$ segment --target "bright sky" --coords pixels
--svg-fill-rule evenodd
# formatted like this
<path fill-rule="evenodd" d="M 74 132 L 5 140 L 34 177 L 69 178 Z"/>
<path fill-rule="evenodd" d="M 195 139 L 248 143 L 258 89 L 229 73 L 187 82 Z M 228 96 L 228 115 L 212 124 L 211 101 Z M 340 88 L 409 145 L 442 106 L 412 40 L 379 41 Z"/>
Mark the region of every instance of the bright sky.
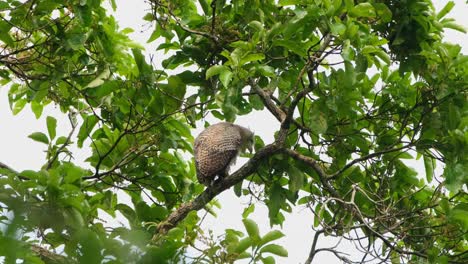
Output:
<path fill-rule="evenodd" d="M 37 120 L 29 109 L 24 110 L 16 116 L 12 116 L 9 106 L 6 86 L 0 89 L 0 119 L 3 124 L 0 131 L 0 145 L 2 149 L 0 153 L 0 161 L 19 171 L 27 169 L 38 169 L 43 165 L 45 158 L 45 145 L 33 141 L 26 136 L 37 131 L 46 132 L 45 118 L 49 115 L 58 118 L 57 136 L 67 135 L 70 129 L 68 118 L 59 112 L 58 108 L 51 106 L 46 107 L 41 118 Z M 314 233 L 311 228 L 313 221 L 312 213 L 306 208 L 297 206 L 290 215 L 286 215 L 286 220 L 281 231 L 287 235 L 277 242 L 288 250 L 289 254 L 287 262 L 282 259 L 278 258 L 278 263 L 303 263 L 308 255 Z M 215 233 L 219 235 L 224 233 L 224 229 L 231 228 L 245 232 L 242 222 L 242 212 L 249 200 L 249 197 L 237 198 L 231 189 L 218 196 L 218 201 L 223 205 L 222 209 L 217 211 L 218 218 L 207 217 L 201 226 L 213 229 Z M 149 11 L 149 6 L 142 1 L 117 1 L 118 9 L 115 15 L 122 28 L 129 27 L 136 30 L 131 36 L 134 41 L 144 44 L 152 32 L 153 27 L 141 19 L 145 13 Z M 277 130 L 278 124 L 269 113 L 261 112 L 238 118 L 237 123 L 253 130 L 267 143 L 273 140 L 273 132 Z M 250 217 L 258 223 L 261 234 L 267 233 L 270 229 L 267 210 L 265 206 L 257 203 L 255 212 Z M 468 6 L 464 0 L 455 0 L 456 5 L 449 16 L 455 18 L 458 23 L 468 28 Z M 447 41 L 460 44 L 464 54 L 468 54 L 468 35 L 451 30 L 447 30 L 445 34 Z M 320 253 L 313 263 L 336 263 L 337 259 L 329 253 Z M 82 161 L 85 157 L 86 149 L 72 149 L 75 159 L 80 165 L 85 165 Z M 330 247 L 335 245 L 337 239 L 325 239 L 321 238 L 318 247 Z M 360 256 L 351 243 L 344 243 L 340 248 L 344 248 L 355 256 Z M 145 46 L 148 54 L 155 54 L 155 42 Z M 440 10 L 447 1 L 434 1 L 436 10 Z M 246 161 L 239 159 L 237 167 Z M 201 130 L 195 130 L 194 135 L 198 134 Z M 123 219 L 117 219 L 118 223 Z"/>

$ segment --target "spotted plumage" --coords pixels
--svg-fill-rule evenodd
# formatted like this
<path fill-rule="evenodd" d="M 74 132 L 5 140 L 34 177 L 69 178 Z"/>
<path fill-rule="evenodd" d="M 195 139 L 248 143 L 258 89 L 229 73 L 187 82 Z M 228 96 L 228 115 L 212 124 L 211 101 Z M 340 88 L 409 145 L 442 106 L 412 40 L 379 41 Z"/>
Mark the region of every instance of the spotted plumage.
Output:
<path fill-rule="evenodd" d="M 196 171 L 197 169 L 197 177 L 200 183 L 208 186 L 214 181 L 216 176 L 224 177 L 228 174 L 230 166 L 235 163 L 235 161 L 239 153 L 252 148 L 254 135 L 249 129 L 227 122 L 223 122 L 210 126 L 203 131 L 202 131 L 195 140 L 194 148 Z"/>

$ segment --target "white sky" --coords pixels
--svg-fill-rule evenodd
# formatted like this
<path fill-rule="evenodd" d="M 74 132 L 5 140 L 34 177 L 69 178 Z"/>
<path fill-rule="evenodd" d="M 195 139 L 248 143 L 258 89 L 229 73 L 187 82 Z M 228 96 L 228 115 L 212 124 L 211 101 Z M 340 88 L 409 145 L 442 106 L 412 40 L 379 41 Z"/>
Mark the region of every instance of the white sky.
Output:
<path fill-rule="evenodd" d="M 41 118 L 37 120 L 28 107 L 16 116 L 12 115 L 9 107 L 6 87 L 1 87 L 0 92 L 0 118 L 2 125 L 0 132 L 0 145 L 2 149 L 0 153 L 0 161 L 19 171 L 27 169 L 39 169 L 45 162 L 45 145 L 31 140 L 27 136 L 32 133 L 38 131 L 46 132 L 45 118 L 49 115 L 56 117 L 58 121 L 57 136 L 66 136 L 70 129 L 67 117 L 59 112 L 58 108 L 51 106 L 46 107 Z M 286 259 L 278 258 L 278 263 L 303 263 L 308 255 L 313 236 L 311 228 L 314 219 L 308 209 L 297 206 L 290 215 L 287 215 L 281 231 L 287 235 L 277 242 L 288 250 L 290 256 Z M 242 223 L 242 212 L 248 201 L 248 196 L 240 199 L 235 196 L 232 190 L 227 190 L 216 198 L 223 205 L 222 209 L 217 211 L 218 218 L 207 217 L 203 223 L 204 227 L 213 229 L 216 234 L 223 234 L 226 227 L 240 230 L 246 233 Z M 130 35 L 134 41 L 145 44 L 154 27 L 141 19 L 145 13 L 149 11 L 149 7 L 142 1 L 117 1 L 118 9 L 115 14 L 121 28 L 129 27 L 136 30 Z M 277 130 L 278 124 L 269 113 L 263 112 L 240 117 L 236 122 L 255 131 L 256 135 L 261 136 L 266 144 L 273 140 L 273 132 Z M 255 212 L 249 216 L 258 223 L 262 235 L 270 231 L 268 212 L 265 206 L 257 203 Z M 456 6 L 448 16 L 456 19 L 458 23 L 468 28 L 468 6 L 464 0 L 455 0 Z M 461 44 L 464 55 L 468 53 L 468 35 L 448 29 L 445 34 L 446 41 Z M 316 257 L 314 263 L 338 263 L 337 259 L 329 253 L 322 252 Z M 82 161 L 85 156 L 86 150 L 73 149 L 74 155 L 79 164 L 85 165 Z M 319 240 L 318 247 L 330 247 L 337 243 L 335 239 L 323 239 Z M 156 43 L 146 45 L 147 54 L 155 54 Z M 358 254 L 352 245 L 344 243 L 341 248 L 349 247 L 345 251 Z M 447 1 L 434 1 L 436 10 L 440 10 Z M 200 130 L 196 130 L 193 135 L 198 135 Z M 243 162 L 242 158 L 238 163 L 238 167 Z M 273 227 L 274 230 L 280 227 Z"/>

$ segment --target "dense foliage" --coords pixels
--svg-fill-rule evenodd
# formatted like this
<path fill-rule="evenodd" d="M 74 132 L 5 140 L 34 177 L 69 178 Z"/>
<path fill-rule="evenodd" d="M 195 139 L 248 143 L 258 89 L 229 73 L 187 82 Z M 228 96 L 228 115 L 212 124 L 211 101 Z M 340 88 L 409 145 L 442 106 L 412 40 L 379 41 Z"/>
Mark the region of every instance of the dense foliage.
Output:
<path fill-rule="evenodd" d="M 377 259 L 393 263 L 466 263 L 468 259 L 468 197 L 466 193 L 468 180 L 468 119 L 467 115 L 468 57 L 460 53 L 461 46 L 443 42 L 443 28 L 465 30 L 445 15 L 455 6 L 451 1 L 437 14 L 429 0 L 314 0 L 250 0 L 148 1 L 149 13 L 143 18 L 154 26 L 149 42 L 160 41 L 158 49 L 167 55 L 154 57 L 163 67 L 158 69 L 146 59 L 141 45 L 128 39 L 129 29 L 121 29 L 99 0 L 30 0 L 24 1 L 0 0 L 0 83 L 8 90 L 11 109 L 16 114 L 28 106 L 39 118 L 45 105 L 55 104 L 69 117 L 72 129 L 68 135 L 57 135 L 57 118 L 49 116 L 43 130 L 31 134 L 30 138 L 48 148 L 41 170 L 18 171 L 0 162 L 0 255 L 6 263 L 16 263 L 17 259 L 30 263 L 231 263 L 241 258 L 266 263 L 283 262 L 288 253 L 276 240 L 285 235 L 278 230 L 293 206 L 308 206 L 314 215 L 313 225 L 317 230 L 310 252 L 303 252 L 309 264 L 318 253 L 328 250 L 344 262 L 352 261 L 333 248 L 319 248 L 321 234 L 353 240 L 366 252 L 359 261 Z M 193 138 L 191 128 L 203 125 L 206 116 L 234 122 L 239 115 L 253 115 L 254 110 L 269 111 L 278 121 L 274 142 L 265 143 L 257 135 L 254 153 L 245 165 L 225 180 L 206 189 L 197 182 L 191 157 Z M 243 212 L 245 230 L 228 229 L 219 240 L 200 228 L 198 210 L 213 212 L 211 199 L 231 186 L 237 196 L 248 196 L 267 205 L 272 231 L 260 235 L 258 225 L 249 218 L 252 205 Z M 110 228 L 98 217 L 101 210 L 113 216 L 120 211 L 130 225 Z M 91 148 L 85 166 L 79 166 L 72 157 L 71 146 Z M 118 193 L 130 195 L 131 204 L 118 202 Z M 414 170 L 408 161 L 423 163 L 425 170 Z M 118 8 L 118 1 L 111 0 L 112 9 Z"/>

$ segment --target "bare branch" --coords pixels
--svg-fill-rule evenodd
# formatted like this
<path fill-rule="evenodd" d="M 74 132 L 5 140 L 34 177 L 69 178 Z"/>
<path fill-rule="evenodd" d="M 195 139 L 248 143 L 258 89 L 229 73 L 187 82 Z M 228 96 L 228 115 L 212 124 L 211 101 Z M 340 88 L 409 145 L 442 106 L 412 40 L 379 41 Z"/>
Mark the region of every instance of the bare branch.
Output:
<path fill-rule="evenodd" d="M 45 263 L 52 264 L 65 264 L 72 263 L 70 264 L 77 263 L 77 262 L 70 259 L 62 255 L 57 254 L 37 245 L 32 245 L 31 248 L 32 252 L 41 258 Z"/>

